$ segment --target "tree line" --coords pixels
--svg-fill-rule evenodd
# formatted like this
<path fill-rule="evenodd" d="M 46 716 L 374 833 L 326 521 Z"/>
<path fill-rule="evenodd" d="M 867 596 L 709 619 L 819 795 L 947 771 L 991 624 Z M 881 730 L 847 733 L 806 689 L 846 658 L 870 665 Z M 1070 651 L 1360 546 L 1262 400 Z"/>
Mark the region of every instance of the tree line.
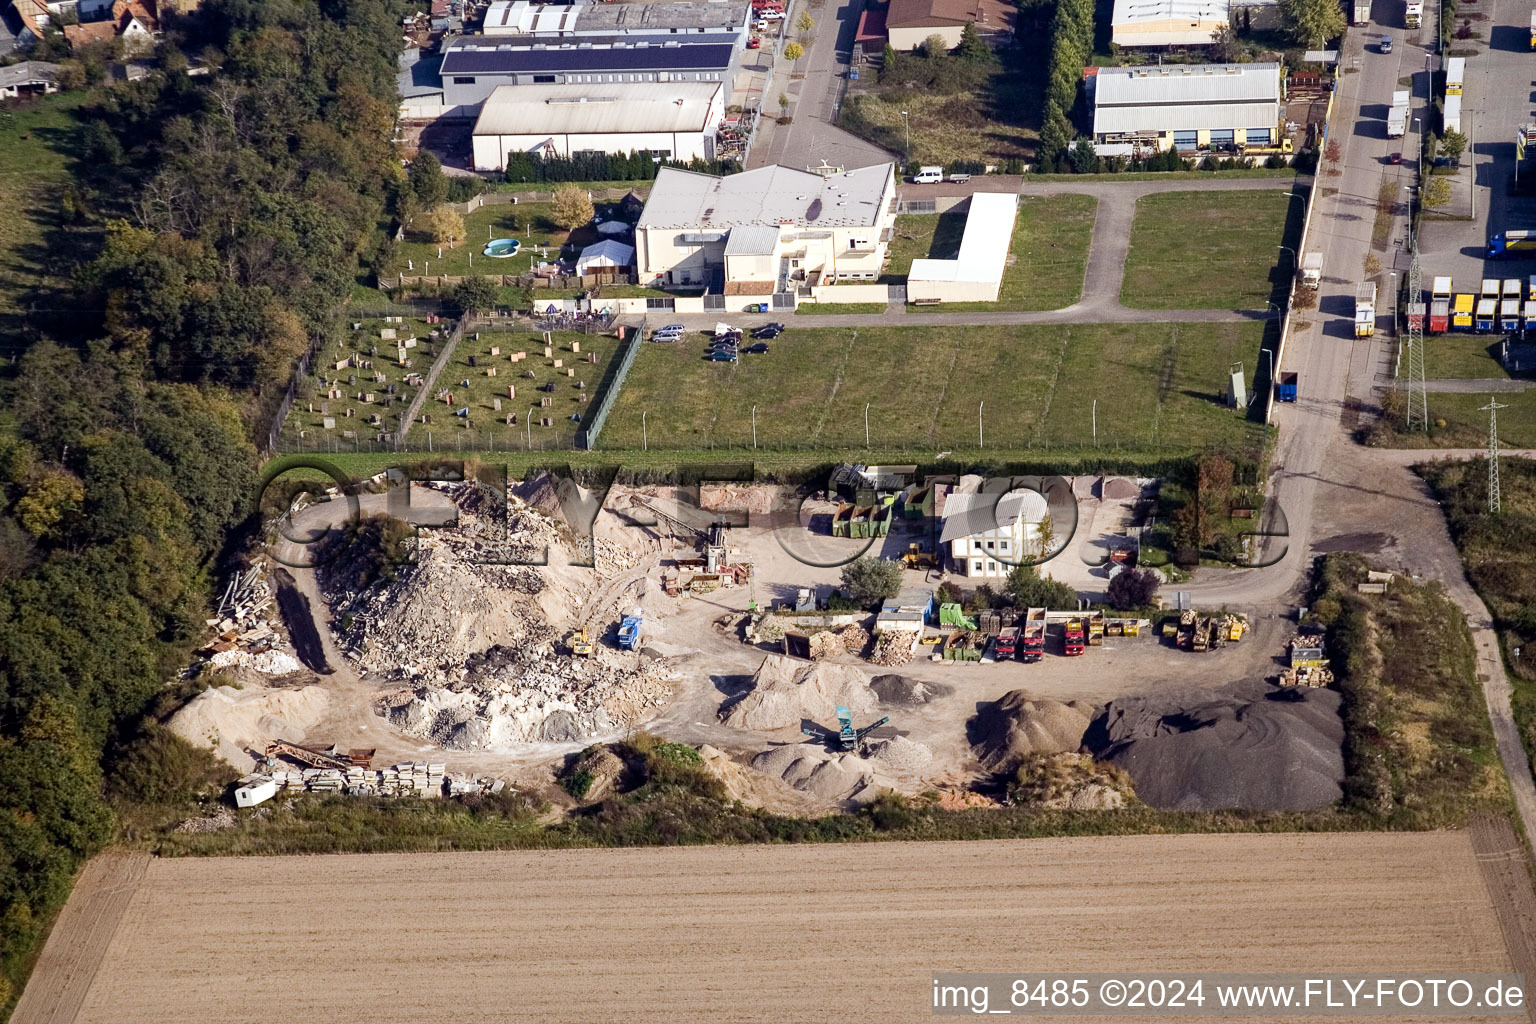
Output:
<path fill-rule="evenodd" d="M 196 786 L 210 777 L 211 763 L 144 719 L 201 638 L 221 553 L 251 513 L 258 455 L 250 440 L 265 401 L 283 391 L 298 353 L 330 329 L 361 268 L 388 254 L 387 218 L 414 193 L 393 145 L 398 22 L 405 7 L 394 0 L 206 0 L 160 49 L 160 67 L 145 80 L 90 97 L 80 118 L 76 180 L 59 199 L 54 292 L 31 304 L 24 354 L 0 383 L 0 403 L 13 414 L 0 428 L 0 825 L 0 1018 L 9 1009 L 47 923 L 66 896 L 78 865 L 114 835 L 115 812 Z M 185 52 L 200 53 L 211 74 L 189 77 Z"/>
<path fill-rule="evenodd" d="M 504 176 L 508 183 L 545 183 L 623 181 L 653 181 L 660 168 L 669 166 L 716 175 L 734 173 L 740 170 L 739 162 L 731 160 L 704 160 L 697 157 L 685 163 L 657 156 L 648 151 L 632 151 L 627 154 L 592 152 L 583 152 L 570 156 L 549 156 L 536 152 L 517 152 L 509 156 Z"/>

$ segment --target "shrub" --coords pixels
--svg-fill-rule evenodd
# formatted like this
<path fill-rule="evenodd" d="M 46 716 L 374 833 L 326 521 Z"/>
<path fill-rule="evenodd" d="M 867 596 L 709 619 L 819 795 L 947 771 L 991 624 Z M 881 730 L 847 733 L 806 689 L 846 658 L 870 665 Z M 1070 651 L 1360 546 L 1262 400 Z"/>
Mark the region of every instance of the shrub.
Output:
<path fill-rule="evenodd" d="M 1126 569 L 1110 580 L 1107 590 L 1108 603 L 1116 609 L 1123 610 L 1148 606 L 1153 603 L 1162 580 L 1160 574 L 1148 569 Z"/>
<path fill-rule="evenodd" d="M 877 601 L 896 596 L 900 590 L 902 578 L 902 570 L 899 563 L 872 557 L 862 557 L 844 566 L 841 575 L 843 588 L 853 600 L 865 607 Z"/>

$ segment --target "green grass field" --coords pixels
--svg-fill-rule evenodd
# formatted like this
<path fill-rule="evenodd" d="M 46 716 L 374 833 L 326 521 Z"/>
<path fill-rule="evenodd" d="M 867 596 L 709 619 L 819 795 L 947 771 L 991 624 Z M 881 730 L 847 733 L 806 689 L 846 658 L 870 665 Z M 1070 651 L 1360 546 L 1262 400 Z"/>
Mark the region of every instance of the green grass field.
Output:
<path fill-rule="evenodd" d="M 590 224 L 571 232 L 558 227 L 549 219 L 550 205 L 546 203 L 521 203 L 505 205 L 484 206 L 465 217 L 466 240 L 455 247 L 441 246 L 421 233 L 408 231 L 399 248 L 399 263 L 405 276 L 441 275 L 448 276 L 511 274 L 527 273 L 531 266 L 530 260 L 545 249 L 550 260 L 556 259 L 567 244 L 575 248 L 591 244 L 601 237 Z M 514 237 L 523 244 L 517 256 L 499 259 L 483 256 L 483 249 L 490 238 Z M 617 208 L 617 204 L 598 204 L 598 212 Z"/>
<path fill-rule="evenodd" d="M 1493 355 L 1500 341 L 1492 336 L 1455 333 L 1426 337 L 1424 351 L 1425 375 L 1427 379 L 1447 378 L 1464 379 L 1507 379 L 1509 375 Z"/>
<path fill-rule="evenodd" d="M 694 333 L 678 345 L 645 345 L 635 363 L 600 439 L 603 450 L 641 448 L 643 412 L 648 445 L 671 449 L 751 448 L 754 405 L 758 446 L 782 449 L 856 448 L 865 445 L 864 408 L 869 406 L 869 441 L 875 447 L 913 449 L 976 446 L 1007 448 L 1092 446 L 1096 433 L 1100 447 L 1194 450 L 1207 445 L 1256 446 L 1263 431 L 1220 403 L 1230 363 L 1243 361 L 1252 369 L 1260 343 L 1262 324 L 1039 325 L 1035 326 L 790 329 L 766 355 L 747 355 L 737 364 L 707 362 L 703 337 Z"/>
<path fill-rule="evenodd" d="M 283 443 L 298 450 L 333 437 L 339 442 L 376 439 L 380 433 L 394 433 L 439 350 L 439 338 L 445 338 L 451 330 L 451 323 L 432 324 L 422 319 L 404 318 L 400 324 L 374 318 L 345 321 L 338 329 L 335 342 L 322 348 L 314 373 L 300 385 L 299 396 L 283 427 Z M 335 421 L 331 429 L 324 426 L 327 419 Z M 392 331 L 395 338 L 384 337 Z"/>
<path fill-rule="evenodd" d="M 846 303 L 842 304 L 809 302 L 804 302 L 794 310 L 797 315 L 856 314 L 880 314 L 886 312 L 888 305 L 877 303 Z"/>
<path fill-rule="evenodd" d="M 497 447 L 516 447 L 530 436 L 528 418 L 532 408 L 531 440 L 535 447 L 572 446 L 583 424 L 570 420 L 572 413 L 585 419 L 619 348 L 618 338 L 561 331 L 551 337 L 552 356 L 544 357 L 544 335 L 528 331 L 496 332 L 481 330 L 477 341 L 473 331 L 464 337 L 444 368 L 435 390 L 451 392 L 452 404 L 429 400 L 424 409 L 433 418 L 420 429 L 430 429 L 445 445 L 457 442 L 450 434 L 458 430 L 473 435 L 493 431 Z M 471 411 L 466 419 L 454 416 L 455 410 L 467 407 Z M 512 357 L 521 351 L 526 356 L 515 362 Z"/>
<path fill-rule="evenodd" d="M 1231 308 L 1266 309 L 1266 301 L 1279 301 L 1274 293 L 1289 282 L 1294 256 L 1279 249 L 1284 243 L 1294 247 L 1305 203 L 1288 195 L 1283 183 L 1277 182 L 1275 189 L 1177 192 L 1146 195 L 1138 200 L 1120 301 L 1132 308 L 1155 309 Z"/>
<path fill-rule="evenodd" d="M 69 152 L 75 132 L 80 126 L 74 112 L 86 98 L 83 93 L 50 96 L 31 106 L 0 111 L 0 208 L 6 212 L 0 216 L 0 338 L 14 339 L 21 323 L 17 305 L 21 297 L 45 278 L 46 244 L 42 236 L 58 221 L 62 185 L 70 180 Z"/>

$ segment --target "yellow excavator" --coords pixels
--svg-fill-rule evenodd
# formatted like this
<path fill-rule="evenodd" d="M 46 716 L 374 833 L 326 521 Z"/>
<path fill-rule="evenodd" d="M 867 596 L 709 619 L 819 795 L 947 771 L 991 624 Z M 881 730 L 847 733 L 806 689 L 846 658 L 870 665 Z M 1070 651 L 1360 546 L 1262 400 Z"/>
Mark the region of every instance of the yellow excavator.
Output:
<path fill-rule="evenodd" d="M 585 627 L 567 638 L 567 644 L 573 656 L 590 657 L 593 653 L 594 647 L 588 635 L 587 631 Z"/>

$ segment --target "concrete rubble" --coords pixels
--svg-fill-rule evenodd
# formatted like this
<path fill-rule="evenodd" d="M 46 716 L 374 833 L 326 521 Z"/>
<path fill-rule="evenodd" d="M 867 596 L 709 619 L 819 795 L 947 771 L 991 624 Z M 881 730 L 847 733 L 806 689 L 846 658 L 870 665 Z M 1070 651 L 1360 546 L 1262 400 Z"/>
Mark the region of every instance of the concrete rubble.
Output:
<path fill-rule="evenodd" d="M 675 686 L 668 659 L 614 649 L 600 642 L 607 623 L 604 609 L 581 609 L 591 587 L 590 571 L 571 568 L 554 552 L 547 565 L 487 564 L 489 553 L 511 558 L 542 559 L 546 551 L 571 551 L 566 525 L 543 510 L 560 508 L 550 489 L 520 484 L 508 500 L 506 536 L 492 527 L 484 502 L 500 498 L 472 485 L 438 485 L 460 508 L 460 522 L 454 531 L 421 531 L 414 563 L 402 567 L 393 580 L 360 593 L 346 588 L 346 566 L 321 575 L 337 621 L 350 624 L 339 639 L 344 652 L 359 670 L 400 686 L 379 700 L 376 710 L 401 730 L 448 749 L 503 751 L 531 742 L 581 742 L 631 726 L 667 703 Z M 640 556 L 599 543 L 599 567 L 612 578 L 632 568 Z M 598 642 L 591 658 L 572 657 L 564 636 L 584 624 Z"/>

